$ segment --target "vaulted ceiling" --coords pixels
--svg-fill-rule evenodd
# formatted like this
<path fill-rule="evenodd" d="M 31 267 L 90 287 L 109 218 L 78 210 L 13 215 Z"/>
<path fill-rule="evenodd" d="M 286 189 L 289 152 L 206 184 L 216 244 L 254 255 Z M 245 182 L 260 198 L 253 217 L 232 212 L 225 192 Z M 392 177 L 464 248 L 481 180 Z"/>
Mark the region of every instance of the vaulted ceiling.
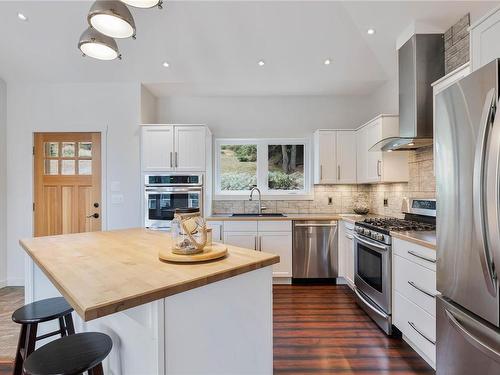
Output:
<path fill-rule="evenodd" d="M 133 81 L 151 83 L 150 87 L 159 94 L 172 93 L 223 95 L 310 94 L 354 95 L 367 94 L 397 74 L 395 40 L 411 22 L 422 22 L 444 31 L 469 10 L 473 19 L 479 17 L 499 2 L 463 1 L 424 2 L 392 1 L 387 2 L 311 1 L 167 1 L 164 9 L 132 10 L 137 26 L 137 40 L 118 40 L 123 60 L 104 62 L 82 57 L 76 46 L 80 35 L 87 25 L 86 17 L 91 1 L 0 1 L 0 76 L 8 82 L 70 82 Z M 20 21 L 17 17 L 19 11 L 30 19 L 26 22 Z M 366 33 L 368 27 L 377 30 L 373 36 Z M 262 68 L 256 63 L 261 59 L 266 62 Z M 165 60 L 171 65 L 167 69 L 161 65 Z M 332 59 L 330 66 L 323 63 L 325 59 Z"/>

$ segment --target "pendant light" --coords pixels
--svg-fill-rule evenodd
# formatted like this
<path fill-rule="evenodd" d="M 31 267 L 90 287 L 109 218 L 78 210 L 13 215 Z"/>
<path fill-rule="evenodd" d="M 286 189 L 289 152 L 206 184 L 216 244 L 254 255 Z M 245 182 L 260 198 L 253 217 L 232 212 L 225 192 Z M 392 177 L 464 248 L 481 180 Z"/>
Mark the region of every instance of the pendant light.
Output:
<path fill-rule="evenodd" d="M 81 34 L 78 47 L 83 54 L 100 60 L 113 60 L 117 58 L 121 59 L 121 58 L 116 41 L 112 38 L 100 33 L 91 27 L 90 27 Z"/>
<path fill-rule="evenodd" d="M 130 6 L 138 8 L 151 8 L 157 6 L 158 6 L 158 8 L 162 9 L 162 5 L 163 1 L 161 0 L 120 0 L 124 3 Z"/>
<path fill-rule="evenodd" d="M 92 5 L 87 18 L 90 26 L 91 26 L 101 33 L 113 38 L 126 38 L 131 37 L 135 38 L 135 31 L 136 33 L 135 23 L 131 13 L 125 4 L 117 0 L 110 1 L 106 0 L 98 0 Z"/>

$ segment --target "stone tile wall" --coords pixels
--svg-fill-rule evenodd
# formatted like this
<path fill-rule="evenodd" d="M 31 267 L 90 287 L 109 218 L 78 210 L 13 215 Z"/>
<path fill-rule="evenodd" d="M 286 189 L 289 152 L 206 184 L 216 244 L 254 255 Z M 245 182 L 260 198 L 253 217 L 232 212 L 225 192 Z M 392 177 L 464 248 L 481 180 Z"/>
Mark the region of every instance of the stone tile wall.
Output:
<path fill-rule="evenodd" d="M 444 33 L 445 45 L 445 75 L 466 63 L 470 60 L 470 53 L 469 46 L 470 44 L 468 27 L 470 26 L 470 14 L 466 14 L 455 24 Z"/>
<path fill-rule="evenodd" d="M 398 217 L 402 217 L 401 210 L 402 201 L 404 197 L 435 198 L 435 180 L 433 172 L 433 149 L 432 146 L 410 152 L 409 163 L 409 183 L 401 183 L 366 185 L 314 185 L 314 201 L 266 200 L 261 203 L 268 208 L 265 212 L 298 213 L 353 213 L 353 204 L 359 201 L 367 201 L 370 207 L 370 212 L 375 214 Z M 237 201 L 224 200 L 220 201 L 213 201 L 213 214 L 236 213 L 253 213 L 258 211 L 258 201 L 241 200 Z M 329 197 L 332 197 L 332 205 L 328 204 Z M 387 206 L 384 206 L 384 199 L 387 199 Z"/>

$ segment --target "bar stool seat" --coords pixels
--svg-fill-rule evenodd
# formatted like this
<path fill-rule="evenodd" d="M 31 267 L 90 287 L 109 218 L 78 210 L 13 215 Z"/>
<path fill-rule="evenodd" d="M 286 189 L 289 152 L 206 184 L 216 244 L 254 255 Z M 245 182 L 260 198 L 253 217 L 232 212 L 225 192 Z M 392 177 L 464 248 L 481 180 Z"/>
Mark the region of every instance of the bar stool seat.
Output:
<path fill-rule="evenodd" d="M 68 315 L 74 310 L 63 297 L 57 297 L 42 300 L 31 303 L 20 308 L 15 311 L 12 316 L 12 320 L 17 323 L 22 324 L 40 323 L 53 320 Z"/>
<path fill-rule="evenodd" d="M 88 332 L 86 333 L 80 333 L 60 338 L 45 345 L 36 350 L 28 357 L 24 363 L 24 372 L 28 375 L 75 375 L 88 371 L 90 375 L 103 375 L 102 362 L 110 352 L 112 348 L 112 340 L 108 335 L 97 332 Z"/>
<path fill-rule="evenodd" d="M 16 310 L 12 316 L 12 320 L 21 325 L 21 330 L 17 349 L 13 375 L 21 375 L 24 361 L 35 349 L 36 341 L 57 335 L 64 336 L 75 334 L 74 326 L 71 313 L 74 309 L 61 297 L 56 297 L 37 301 L 26 305 Z M 59 322 L 59 330 L 38 336 L 37 337 L 38 325 L 40 323 L 56 320 L 57 318 Z"/>

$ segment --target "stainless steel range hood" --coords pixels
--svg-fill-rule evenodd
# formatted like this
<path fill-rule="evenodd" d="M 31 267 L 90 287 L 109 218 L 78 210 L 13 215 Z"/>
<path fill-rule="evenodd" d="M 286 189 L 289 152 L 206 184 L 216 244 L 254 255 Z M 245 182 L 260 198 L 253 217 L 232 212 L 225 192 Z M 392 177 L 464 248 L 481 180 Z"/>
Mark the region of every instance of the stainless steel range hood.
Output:
<path fill-rule="evenodd" d="M 433 91 L 430 84 L 444 76 L 444 41 L 443 34 L 415 34 L 398 50 L 399 80 L 399 117 L 400 137 L 393 137 L 384 139 L 373 146 L 369 151 L 404 151 L 432 145 L 433 141 Z"/>

